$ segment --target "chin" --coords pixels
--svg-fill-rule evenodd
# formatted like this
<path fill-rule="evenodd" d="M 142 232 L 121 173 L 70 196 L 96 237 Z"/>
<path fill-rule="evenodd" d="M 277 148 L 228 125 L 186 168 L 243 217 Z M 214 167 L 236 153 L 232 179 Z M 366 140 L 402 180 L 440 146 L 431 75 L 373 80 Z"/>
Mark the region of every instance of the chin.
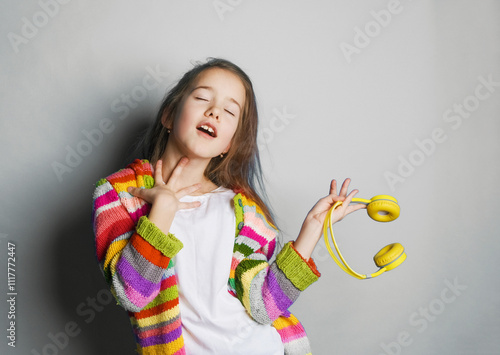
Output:
<path fill-rule="evenodd" d="M 190 160 L 195 159 L 210 160 L 217 157 L 221 154 L 206 152 L 207 151 L 202 152 L 198 152 L 194 151 L 196 152 L 186 153 L 186 155 Z"/>

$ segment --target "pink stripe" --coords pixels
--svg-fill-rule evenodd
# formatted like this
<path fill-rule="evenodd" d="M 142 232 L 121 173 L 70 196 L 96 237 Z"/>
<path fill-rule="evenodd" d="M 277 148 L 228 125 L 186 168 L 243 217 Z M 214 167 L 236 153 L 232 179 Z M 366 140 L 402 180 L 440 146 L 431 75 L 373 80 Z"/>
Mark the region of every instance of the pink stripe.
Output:
<path fill-rule="evenodd" d="M 289 308 L 294 302 L 290 299 L 286 293 L 286 291 L 291 291 L 286 288 L 281 288 L 280 284 L 277 279 L 275 274 L 272 269 L 268 272 L 265 285 L 267 289 L 271 292 L 274 301 L 279 309 L 283 311 Z"/>
<path fill-rule="evenodd" d="M 109 210 L 99 214 L 94 222 L 94 227 L 96 235 L 96 252 L 99 261 L 102 261 L 108 251 L 109 246 L 114 242 L 114 240 L 122 234 L 130 230 L 133 225 L 126 213 L 119 215 L 120 211 L 118 210 L 114 213 Z"/>
<path fill-rule="evenodd" d="M 97 216 L 96 225 L 100 226 L 97 231 L 102 232 L 97 235 L 97 238 L 100 238 L 103 232 L 109 233 L 109 227 L 116 225 L 118 223 L 123 223 L 123 221 L 129 220 L 129 216 L 122 210 L 120 206 L 117 206 L 110 209 L 106 210 L 104 214 L 102 213 Z"/>
<path fill-rule="evenodd" d="M 112 189 L 111 189 L 104 194 L 96 198 L 94 202 L 94 206 L 96 206 L 96 210 L 101 207 L 107 204 L 114 202 L 118 200 L 118 196 L 116 192 Z"/>
<path fill-rule="evenodd" d="M 150 296 L 146 297 L 145 297 L 138 292 L 130 285 L 126 282 L 124 281 L 123 283 L 125 294 L 128 300 L 132 302 L 135 305 L 141 308 L 142 308 L 151 302 L 158 294 L 159 293 L 153 292 Z"/>
<path fill-rule="evenodd" d="M 138 272 L 131 264 L 128 259 L 129 255 L 122 254 L 120 260 L 117 262 L 116 267 L 117 272 L 120 274 L 122 280 L 129 285 L 133 285 L 134 290 L 138 293 L 145 297 L 149 297 L 153 293 L 159 292 L 160 284 L 149 280 Z M 130 251 L 133 259 L 139 258 L 143 255 L 133 247 L 127 250 Z M 149 261 L 147 265 L 150 265 Z"/>
<path fill-rule="evenodd" d="M 125 207 L 129 212 L 133 212 L 141 207 L 145 204 L 145 201 L 136 197 L 132 197 L 126 198 L 128 197 L 123 197 L 119 200 L 121 200 L 121 204 L 125 206 Z"/>
<path fill-rule="evenodd" d="M 252 211 L 246 211 L 244 217 L 244 221 L 245 225 L 248 225 L 260 233 L 264 237 L 269 241 L 275 238 L 276 233 L 275 230 L 269 228 L 262 218 L 257 217 L 261 216 Z"/>
<path fill-rule="evenodd" d="M 268 315 L 271 320 L 274 320 L 280 316 L 282 312 L 280 310 L 277 306 L 271 293 L 268 287 L 263 287 L 262 292 L 263 301 Z"/>
<path fill-rule="evenodd" d="M 160 291 L 162 291 L 176 285 L 176 278 L 175 274 L 164 279 L 162 279 L 160 286 Z"/>
<path fill-rule="evenodd" d="M 279 330 L 278 331 L 281 337 L 284 342 L 290 342 L 297 339 L 302 338 L 306 336 L 306 334 L 303 328 L 300 323 L 296 323 L 298 324 L 288 326 Z"/>
<path fill-rule="evenodd" d="M 268 261 L 271 258 L 274 252 L 275 247 L 276 243 L 276 239 L 273 239 L 269 244 L 267 248 L 267 256 L 266 254 Z"/>
<path fill-rule="evenodd" d="M 235 271 L 240 261 L 233 256 L 232 259 L 231 266 L 231 270 Z"/>
<path fill-rule="evenodd" d="M 181 320 L 179 317 L 177 320 L 170 324 L 165 325 L 165 326 L 150 330 L 141 332 L 139 328 L 137 331 L 137 336 L 142 339 L 152 336 L 169 333 L 174 330 L 180 327 L 181 327 Z"/>
<path fill-rule="evenodd" d="M 260 235 L 255 232 L 252 228 L 248 226 L 244 226 L 241 230 L 240 232 L 240 236 L 244 236 L 249 238 L 259 243 L 261 247 L 266 245 L 269 241 L 267 240 Z"/>
<path fill-rule="evenodd" d="M 129 214 L 135 224 L 139 219 L 141 217 L 148 214 L 150 210 L 150 205 L 148 204 L 144 204 L 146 205 L 141 206 L 141 208 L 132 213 Z"/>
<path fill-rule="evenodd" d="M 169 333 L 157 335 L 142 339 L 138 339 L 140 343 L 143 348 L 150 346 L 157 345 L 162 345 L 170 343 L 179 339 L 179 337 L 182 341 L 182 328 L 178 327 Z"/>

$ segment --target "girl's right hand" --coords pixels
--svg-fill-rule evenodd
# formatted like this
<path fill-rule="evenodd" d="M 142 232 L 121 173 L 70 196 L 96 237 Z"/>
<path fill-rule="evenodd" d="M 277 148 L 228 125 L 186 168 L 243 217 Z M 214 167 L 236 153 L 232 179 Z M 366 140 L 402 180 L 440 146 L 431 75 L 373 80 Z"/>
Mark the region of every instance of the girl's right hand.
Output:
<path fill-rule="evenodd" d="M 200 201 L 188 202 L 181 202 L 179 199 L 200 189 L 201 184 L 195 184 L 187 187 L 183 186 L 179 178 L 183 169 L 189 162 L 189 158 L 182 157 L 172 172 L 167 182 L 163 181 L 162 160 L 158 160 L 155 166 L 154 173 L 155 185 L 150 189 L 146 189 L 134 187 L 130 187 L 126 190 L 132 195 L 142 199 L 152 205 L 148 218 L 152 222 L 167 235 L 176 212 L 181 209 L 195 208 L 200 206 Z"/>

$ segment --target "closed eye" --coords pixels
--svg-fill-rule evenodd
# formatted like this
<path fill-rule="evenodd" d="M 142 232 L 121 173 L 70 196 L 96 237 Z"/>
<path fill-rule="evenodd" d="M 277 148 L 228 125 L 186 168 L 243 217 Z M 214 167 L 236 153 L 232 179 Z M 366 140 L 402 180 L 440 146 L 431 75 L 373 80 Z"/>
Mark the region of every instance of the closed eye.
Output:
<path fill-rule="evenodd" d="M 195 99 L 204 101 L 208 101 L 208 99 L 201 97 L 195 97 Z"/>
<path fill-rule="evenodd" d="M 234 116 L 236 115 L 232 112 L 226 109 L 225 111 L 229 113 L 230 115 Z"/>

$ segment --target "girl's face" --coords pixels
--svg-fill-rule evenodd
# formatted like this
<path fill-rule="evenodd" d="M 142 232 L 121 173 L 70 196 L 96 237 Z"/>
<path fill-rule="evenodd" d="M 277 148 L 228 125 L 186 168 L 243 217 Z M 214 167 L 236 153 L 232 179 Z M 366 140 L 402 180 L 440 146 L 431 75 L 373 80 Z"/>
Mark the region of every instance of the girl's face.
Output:
<path fill-rule="evenodd" d="M 228 151 L 240 120 L 245 102 L 245 89 L 239 77 L 229 71 L 218 68 L 211 68 L 200 73 L 193 86 L 181 103 L 173 124 L 172 131 L 169 141 L 176 145 L 180 152 L 186 156 L 210 159 Z"/>

